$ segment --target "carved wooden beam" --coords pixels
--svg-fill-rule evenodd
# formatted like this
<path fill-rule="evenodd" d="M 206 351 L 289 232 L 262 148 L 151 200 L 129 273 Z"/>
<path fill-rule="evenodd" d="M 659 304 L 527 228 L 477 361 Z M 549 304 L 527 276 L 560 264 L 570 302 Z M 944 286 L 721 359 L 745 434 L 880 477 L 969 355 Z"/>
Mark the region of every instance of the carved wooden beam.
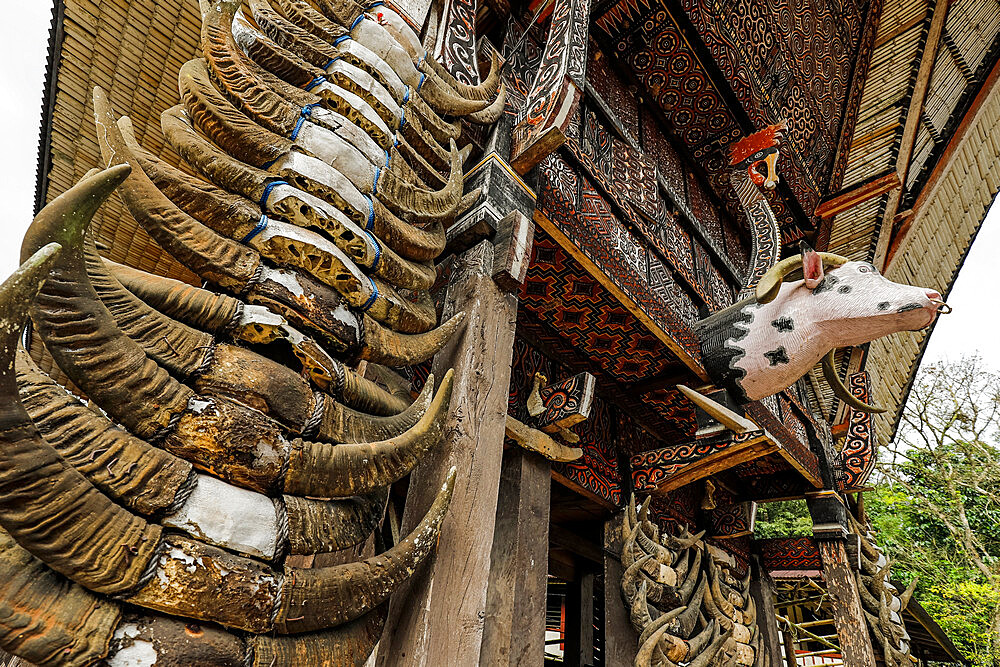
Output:
<path fill-rule="evenodd" d="M 709 510 L 709 518 L 711 526 L 711 538 L 718 540 L 729 539 L 746 536 L 753 533 L 756 515 L 756 502 L 750 501 L 724 504 Z"/>
<path fill-rule="evenodd" d="M 815 574 L 822 570 L 822 561 L 818 546 L 814 538 L 806 536 L 768 539 L 755 541 L 755 548 L 759 551 L 763 568 L 769 572 L 780 572 L 784 573 L 797 572 Z"/>
<path fill-rule="evenodd" d="M 873 423 L 873 415 L 848 407 L 846 420 L 847 430 L 844 443 L 840 455 L 841 476 L 839 480 L 841 491 L 852 492 L 863 489 L 865 482 L 873 470 L 877 457 L 877 451 Z M 861 401 L 868 402 L 870 392 L 870 379 L 866 370 L 849 375 L 847 384 L 852 394 Z"/>
<path fill-rule="evenodd" d="M 519 111 L 512 137 L 513 141 L 511 164 L 518 173 L 526 174 L 546 156 L 566 141 L 565 132 L 574 115 L 584 88 L 590 0 L 555 0 L 547 41 L 541 62 L 524 107 Z"/>
<path fill-rule="evenodd" d="M 592 374 L 584 372 L 556 383 L 537 385 L 537 398 L 534 392 L 529 401 L 529 410 L 537 420 L 537 426 L 544 431 L 551 433 L 559 432 L 583 421 L 589 417 L 593 401 L 596 383 L 596 379 Z"/>
<path fill-rule="evenodd" d="M 773 442 L 765 431 L 758 430 L 750 432 L 690 442 L 641 453 L 630 458 L 635 491 L 662 494 L 741 464 L 767 455 L 778 450 L 778 446 Z"/>
<path fill-rule="evenodd" d="M 863 203 L 873 198 L 900 187 L 901 183 L 897 171 L 893 169 L 887 173 L 876 176 L 856 186 L 843 190 L 820 203 L 815 210 L 815 215 L 824 218 L 829 218 Z"/>
<path fill-rule="evenodd" d="M 434 51 L 439 60 L 458 81 L 468 85 L 478 85 L 480 81 L 477 59 L 476 30 L 477 0 L 445 0 L 443 11 Z"/>

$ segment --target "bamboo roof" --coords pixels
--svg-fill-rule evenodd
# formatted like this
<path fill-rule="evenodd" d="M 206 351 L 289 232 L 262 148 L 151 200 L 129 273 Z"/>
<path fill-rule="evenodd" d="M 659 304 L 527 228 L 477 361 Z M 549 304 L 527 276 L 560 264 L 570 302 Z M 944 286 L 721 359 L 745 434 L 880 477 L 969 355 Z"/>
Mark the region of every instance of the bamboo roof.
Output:
<path fill-rule="evenodd" d="M 42 124 L 36 205 L 39 209 L 78 181 L 90 169 L 99 166 L 100 160 L 93 115 L 92 92 L 96 84 L 105 89 L 116 113 L 131 116 L 138 140 L 147 149 L 175 165 L 180 158 L 163 142 L 159 121 L 160 112 L 178 103 L 177 74 L 182 64 L 194 56 L 199 46 L 201 24 L 198 0 L 55 0 Z M 107 246 L 105 252 L 111 259 L 153 272 L 196 283 L 195 276 L 162 251 L 136 223 L 115 195 L 100 210 L 92 223 L 98 239 Z"/>
<path fill-rule="evenodd" d="M 864 86 L 858 120 L 850 142 L 844 186 L 845 191 L 876 177 L 895 171 L 903 185 L 902 191 L 887 192 L 837 214 L 831 225 L 828 250 L 883 267 L 894 232 L 900 230 L 897 214 L 916 211 L 883 273 L 892 280 L 932 288 L 946 295 L 1000 185 L 994 167 L 1000 156 L 1000 135 L 996 134 L 997 91 L 983 91 L 995 85 L 994 69 L 1000 55 L 1000 0 L 884 0 L 869 74 Z M 929 333 L 900 333 L 871 344 L 866 367 L 872 372 L 874 399 L 889 411 L 875 419 L 880 443 L 891 439 Z M 839 404 L 824 383 L 813 381 L 819 403 L 830 419 L 836 419 Z M 958 150 L 948 149 L 964 121 L 968 130 Z M 947 11 L 935 34 L 933 19 L 936 8 Z M 988 92 L 988 99 L 981 109 L 973 108 L 976 96 Z M 926 62 L 927 72 L 921 72 L 921 60 L 926 51 L 934 56 Z"/>

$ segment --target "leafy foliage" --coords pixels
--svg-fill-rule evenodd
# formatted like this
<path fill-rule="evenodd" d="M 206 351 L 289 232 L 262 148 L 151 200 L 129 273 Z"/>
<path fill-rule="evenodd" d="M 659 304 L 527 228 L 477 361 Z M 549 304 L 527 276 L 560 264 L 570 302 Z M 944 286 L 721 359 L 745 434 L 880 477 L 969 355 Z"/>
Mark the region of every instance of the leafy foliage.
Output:
<path fill-rule="evenodd" d="M 965 655 L 977 665 L 1000 665 L 1000 456 L 1000 377 L 984 369 L 978 357 L 966 357 L 955 363 L 939 363 L 921 368 L 903 411 L 897 437 L 885 448 L 878 468 L 877 489 L 865 496 L 867 511 L 882 544 L 894 562 L 894 578 L 904 582 L 920 577 L 915 597 L 939 623 Z"/>

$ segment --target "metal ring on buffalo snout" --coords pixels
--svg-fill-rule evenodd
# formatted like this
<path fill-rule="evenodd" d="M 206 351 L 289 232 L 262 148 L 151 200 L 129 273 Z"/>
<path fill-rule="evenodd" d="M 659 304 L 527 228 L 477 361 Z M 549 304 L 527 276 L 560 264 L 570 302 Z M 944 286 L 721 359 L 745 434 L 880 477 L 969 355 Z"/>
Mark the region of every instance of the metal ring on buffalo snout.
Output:
<path fill-rule="evenodd" d="M 953 312 L 953 308 L 949 305 L 945 303 L 940 303 L 937 307 L 937 313 L 942 314 L 949 314 Z"/>

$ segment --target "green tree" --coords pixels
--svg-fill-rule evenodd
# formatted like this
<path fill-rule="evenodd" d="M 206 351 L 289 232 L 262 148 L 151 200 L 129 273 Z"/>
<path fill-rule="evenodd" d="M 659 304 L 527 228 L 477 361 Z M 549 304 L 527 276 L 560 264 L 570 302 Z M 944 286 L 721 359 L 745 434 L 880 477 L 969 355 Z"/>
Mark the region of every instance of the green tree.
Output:
<path fill-rule="evenodd" d="M 1000 377 L 986 370 L 978 357 L 965 357 L 954 363 L 941 362 L 922 367 L 918 374 L 903 412 L 896 438 L 884 449 L 878 468 L 878 489 L 867 496 L 867 507 L 881 541 L 896 563 L 895 577 L 905 581 L 920 576 L 916 598 L 932 613 L 965 653 L 980 665 L 1000 665 L 1000 458 Z"/>

